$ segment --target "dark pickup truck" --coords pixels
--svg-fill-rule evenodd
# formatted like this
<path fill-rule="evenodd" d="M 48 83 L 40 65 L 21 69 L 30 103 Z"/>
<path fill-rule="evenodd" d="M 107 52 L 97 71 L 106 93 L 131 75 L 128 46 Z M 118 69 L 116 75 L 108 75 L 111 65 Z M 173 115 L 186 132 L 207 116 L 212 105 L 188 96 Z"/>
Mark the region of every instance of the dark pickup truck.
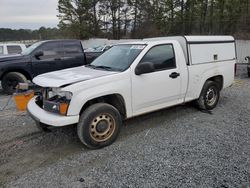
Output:
<path fill-rule="evenodd" d="M 16 87 L 18 83 L 24 83 L 29 81 L 27 80 L 31 80 L 37 75 L 53 71 L 74 67 L 81 66 L 87 64 L 87 62 L 81 42 L 82 41 L 76 40 L 52 40 L 48 41 L 44 41 L 38 42 L 34 44 L 28 48 L 20 55 L 5 56 L 0 58 L 0 79 L 2 87 L 5 93 L 10 94 L 14 93 Z"/>

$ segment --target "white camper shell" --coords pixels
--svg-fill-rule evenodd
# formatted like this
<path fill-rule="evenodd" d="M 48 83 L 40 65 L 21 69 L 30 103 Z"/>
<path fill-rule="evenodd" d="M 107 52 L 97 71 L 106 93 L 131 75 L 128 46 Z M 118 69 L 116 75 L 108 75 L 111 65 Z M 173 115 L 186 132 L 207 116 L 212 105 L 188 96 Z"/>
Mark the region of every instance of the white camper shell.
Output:
<path fill-rule="evenodd" d="M 207 63 L 219 61 L 232 60 L 236 59 L 236 50 L 235 41 L 233 37 L 231 36 L 179 36 L 175 37 L 163 37 L 144 39 L 146 41 L 168 40 L 174 40 L 178 41 L 181 46 L 184 53 L 186 59 L 187 65 L 191 65 Z"/>

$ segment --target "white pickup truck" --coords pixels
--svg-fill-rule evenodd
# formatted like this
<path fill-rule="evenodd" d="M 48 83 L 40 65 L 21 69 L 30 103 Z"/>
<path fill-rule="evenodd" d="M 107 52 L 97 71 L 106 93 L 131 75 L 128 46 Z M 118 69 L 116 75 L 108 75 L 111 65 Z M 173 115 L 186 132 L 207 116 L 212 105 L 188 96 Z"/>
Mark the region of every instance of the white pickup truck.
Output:
<path fill-rule="evenodd" d="M 43 88 L 42 94 L 31 99 L 28 105 L 28 111 L 41 129 L 46 129 L 48 125 L 58 127 L 73 124 L 77 124 L 77 129 L 78 135 L 83 144 L 90 148 L 100 148 L 109 145 L 117 138 L 123 120 L 154 111 L 191 101 L 195 101 L 198 107 L 205 110 L 211 110 L 217 106 L 221 90 L 232 85 L 234 80 L 234 68 L 236 61 L 235 42 L 233 37 L 229 36 L 187 36 L 183 37 L 169 37 L 147 39 L 136 42 L 132 42 L 116 45 L 95 60 L 90 65 L 53 72 L 37 76 L 32 81 Z"/>
<path fill-rule="evenodd" d="M 21 52 L 22 52 L 26 49 L 26 45 L 22 44 L 14 43 L 0 43 L 0 56 L 6 55 L 21 54 Z"/>

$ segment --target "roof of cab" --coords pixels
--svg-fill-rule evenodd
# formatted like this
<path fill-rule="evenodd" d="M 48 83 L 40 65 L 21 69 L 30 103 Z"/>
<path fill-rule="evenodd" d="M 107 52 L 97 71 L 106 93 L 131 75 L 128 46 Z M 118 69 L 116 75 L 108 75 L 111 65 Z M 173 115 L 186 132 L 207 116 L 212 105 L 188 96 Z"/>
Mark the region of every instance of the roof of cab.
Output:
<path fill-rule="evenodd" d="M 47 42 L 82 42 L 80 40 L 76 39 L 52 39 L 54 40 L 49 40 L 37 41 L 40 42 L 44 43 Z"/>
<path fill-rule="evenodd" d="M 143 45 L 147 44 L 147 42 L 142 40 L 137 40 L 139 41 L 131 41 L 125 42 L 114 44 L 115 45 L 120 45 L 120 44 L 124 45 L 128 44 L 129 45 L 133 44 L 131 45 Z"/>

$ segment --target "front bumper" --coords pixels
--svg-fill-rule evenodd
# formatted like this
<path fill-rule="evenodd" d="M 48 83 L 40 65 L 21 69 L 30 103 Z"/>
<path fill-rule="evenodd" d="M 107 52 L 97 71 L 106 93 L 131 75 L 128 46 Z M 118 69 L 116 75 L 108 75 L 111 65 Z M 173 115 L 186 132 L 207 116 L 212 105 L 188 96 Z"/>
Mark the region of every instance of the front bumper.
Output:
<path fill-rule="evenodd" d="M 78 123 L 79 119 L 79 115 L 75 116 L 64 116 L 48 112 L 39 107 L 36 103 L 36 97 L 33 97 L 29 102 L 27 108 L 28 112 L 33 119 L 37 122 L 43 123 L 47 125 L 58 127 L 60 127 Z"/>

